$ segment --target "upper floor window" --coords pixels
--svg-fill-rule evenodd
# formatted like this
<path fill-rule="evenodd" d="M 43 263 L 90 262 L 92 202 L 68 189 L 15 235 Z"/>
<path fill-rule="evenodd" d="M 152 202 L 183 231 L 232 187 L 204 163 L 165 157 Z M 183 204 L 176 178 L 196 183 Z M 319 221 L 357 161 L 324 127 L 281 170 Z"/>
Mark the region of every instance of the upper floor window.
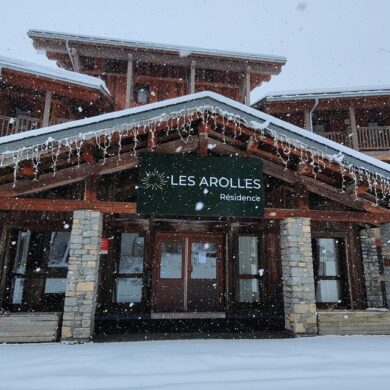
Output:
<path fill-rule="evenodd" d="M 146 104 L 149 103 L 150 95 L 150 89 L 148 85 L 136 85 L 135 92 L 136 103 L 142 104 Z"/>

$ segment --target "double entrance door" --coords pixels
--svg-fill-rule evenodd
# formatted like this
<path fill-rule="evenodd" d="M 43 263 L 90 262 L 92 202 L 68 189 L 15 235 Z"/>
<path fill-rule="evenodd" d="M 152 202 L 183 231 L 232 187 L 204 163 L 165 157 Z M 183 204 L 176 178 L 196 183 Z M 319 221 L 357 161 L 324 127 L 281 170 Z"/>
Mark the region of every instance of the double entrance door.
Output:
<path fill-rule="evenodd" d="M 223 264 L 223 237 L 219 235 L 210 235 L 159 233 L 156 238 L 152 300 L 153 312 L 217 312 L 223 310 L 224 285 L 223 280 L 224 269 Z"/>

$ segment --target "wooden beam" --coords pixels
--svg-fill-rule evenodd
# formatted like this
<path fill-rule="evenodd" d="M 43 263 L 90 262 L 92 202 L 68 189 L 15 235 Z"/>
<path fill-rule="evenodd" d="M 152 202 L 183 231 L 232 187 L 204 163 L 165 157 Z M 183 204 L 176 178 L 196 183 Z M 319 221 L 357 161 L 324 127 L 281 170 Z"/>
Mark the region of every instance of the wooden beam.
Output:
<path fill-rule="evenodd" d="M 54 212 L 72 212 L 76 210 L 96 210 L 105 213 L 113 213 L 136 214 L 136 203 L 101 201 L 70 200 L 64 199 L 53 199 L 21 198 L 0 198 L 0 210 L 17 211 L 31 211 Z"/>
<path fill-rule="evenodd" d="M 126 87 L 125 104 L 125 108 L 129 108 L 133 99 L 133 56 L 130 54 L 128 54 L 127 63 L 127 70 Z"/>
<path fill-rule="evenodd" d="M 199 128 L 198 133 L 199 131 L 199 154 L 203 156 L 206 156 L 208 153 L 208 129 L 209 131 L 207 124 L 203 123 L 202 123 Z"/>
<path fill-rule="evenodd" d="M 75 48 L 71 48 L 71 60 L 73 68 L 74 71 L 77 72 L 81 73 L 80 57 L 77 49 Z"/>
<path fill-rule="evenodd" d="M 102 160 L 93 165 L 87 164 L 83 164 L 79 166 L 73 166 L 69 168 L 65 168 L 56 172 L 55 176 L 51 173 L 43 174 L 39 176 L 38 181 L 27 180 L 21 181 L 17 181 L 15 188 L 12 188 L 12 183 L 0 185 L 0 197 L 8 197 L 19 196 L 25 194 L 30 194 L 69 184 L 85 180 L 88 176 L 95 175 L 104 175 L 116 172 L 121 170 L 130 169 L 136 167 L 138 163 L 138 158 L 133 155 L 133 152 L 121 154 L 121 160 L 119 160 L 117 156 L 107 158 L 104 164 Z"/>
<path fill-rule="evenodd" d="M 136 214 L 137 204 L 128 202 L 94 201 L 79 200 L 22 198 L 0 198 L 0 210 L 13 211 L 31 211 L 54 212 L 72 212 L 76 210 L 97 210 L 105 213 L 132 214 Z M 380 224 L 390 222 L 390 211 L 377 213 L 332 211 L 318 210 L 280 209 L 267 208 L 262 219 L 282 219 L 294 217 L 300 217 L 309 218 L 312 220 L 323 221 L 359 223 Z"/>
<path fill-rule="evenodd" d="M 43 114 L 42 127 L 47 127 L 49 126 L 50 116 L 51 107 L 52 93 L 51 91 L 47 91 L 45 96 L 45 100 Z"/>
<path fill-rule="evenodd" d="M 99 180 L 98 176 L 94 175 L 89 177 L 85 180 L 84 199 L 84 201 L 97 201 L 97 190 L 98 180 Z"/>
<path fill-rule="evenodd" d="M 251 67 L 249 66 L 247 66 L 245 74 L 245 104 L 248 106 L 250 106 L 250 94 L 251 88 L 250 83 L 251 71 Z"/>
<path fill-rule="evenodd" d="M 162 52 L 158 53 L 138 50 L 132 52 L 134 61 L 144 62 L 154 64 L 180 66 L 190 66 L 192 60 L 197 60 L 197 69 L 211 69 L 225 71 L 228 69 L 233 72 L 244 72 L 246 64 L 241 61 L 238 63 L 233 62 L 228 58 L 198 56 L 192 55 L 181 57 L 176 53 L 171 54 Z M 88 47 L 82 44 L 78 45 L 74 43 L 73 45 L 77 47 L 79 55 L 88 57 L 117 59 L 126 61 L 129 51 L 122 48 L 112 48 L 105 46 L 103 51 L 101 47 Z M 264 75 L 276 75 L 280 73 L 283 64 L 277 62 L 261 61 L 251 62 L 252 73 Z M 46 42 L 40 45 L 36 39 L 33 47 L 40 48 L 46 51 L 47 55 L 64 54 L 69 55 L 64 44 L 62 47 L 55 43 Z"/>
<path fill-rule="evenodd" d="M 190 74 L 190 84 L 189 93 L 191 94 L 195 93 L 195 86 L 196 68 L 196 61 L 192 60 L 194 61 L 191 61 Z"/>
<path fill-rule="evenodd" d="M 314 221 L 331 222 L 344 222 L 379 225 L 390 221 L 390 211 L 373 213 L 361 212 L 328 211 L 324 210 L 312 210 L 290 209 L 275 209 L 269 208 L 265 210 L 263 219 L 282 219 L 296 217 L 309 218 Z"/>
<path fill-rule="evenodd" d="M 353 107 L 349 107 L 349 114 L 351 130 L 352 139 L 352 143 L 353 149 L 358 150 L 359 150 L 358 136 L 357 129 L 356 120 L 355 111 Z"/>

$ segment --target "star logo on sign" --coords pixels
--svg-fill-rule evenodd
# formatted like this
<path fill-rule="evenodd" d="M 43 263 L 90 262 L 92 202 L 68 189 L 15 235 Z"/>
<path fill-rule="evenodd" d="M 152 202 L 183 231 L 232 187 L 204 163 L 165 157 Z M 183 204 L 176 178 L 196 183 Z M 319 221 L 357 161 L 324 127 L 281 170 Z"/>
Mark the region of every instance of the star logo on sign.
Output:
<path fill-rule="evenodd" d="M 158 190 L 162 190 L 166 185 L 168 181 L 167 182 L 166 176 L 164 172 L 160 172 L 156 169 L 154 169 L 154 170 L 146 172 L 144 177 L 141 179 L 141 183 L 144 185 L 145 189 Z"/>

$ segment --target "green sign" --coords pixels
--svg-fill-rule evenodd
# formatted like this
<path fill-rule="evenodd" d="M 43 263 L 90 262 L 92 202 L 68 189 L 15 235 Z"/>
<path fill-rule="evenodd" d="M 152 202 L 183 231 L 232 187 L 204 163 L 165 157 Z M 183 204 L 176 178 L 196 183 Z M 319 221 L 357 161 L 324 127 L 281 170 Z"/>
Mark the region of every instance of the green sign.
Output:
<path fill-rule="evenodd" d="M 143 214 L 195 216 L 236 217 L 262 217 L 264 209 L 264 193 L 262 175 L 262 165 L 260 160 L 256 160 L 243 158 L 190 155 L 170 155 L 154 153 L 145 153 L 140 156 L 138 176 L 138 186 L 137 213 Z"/>

